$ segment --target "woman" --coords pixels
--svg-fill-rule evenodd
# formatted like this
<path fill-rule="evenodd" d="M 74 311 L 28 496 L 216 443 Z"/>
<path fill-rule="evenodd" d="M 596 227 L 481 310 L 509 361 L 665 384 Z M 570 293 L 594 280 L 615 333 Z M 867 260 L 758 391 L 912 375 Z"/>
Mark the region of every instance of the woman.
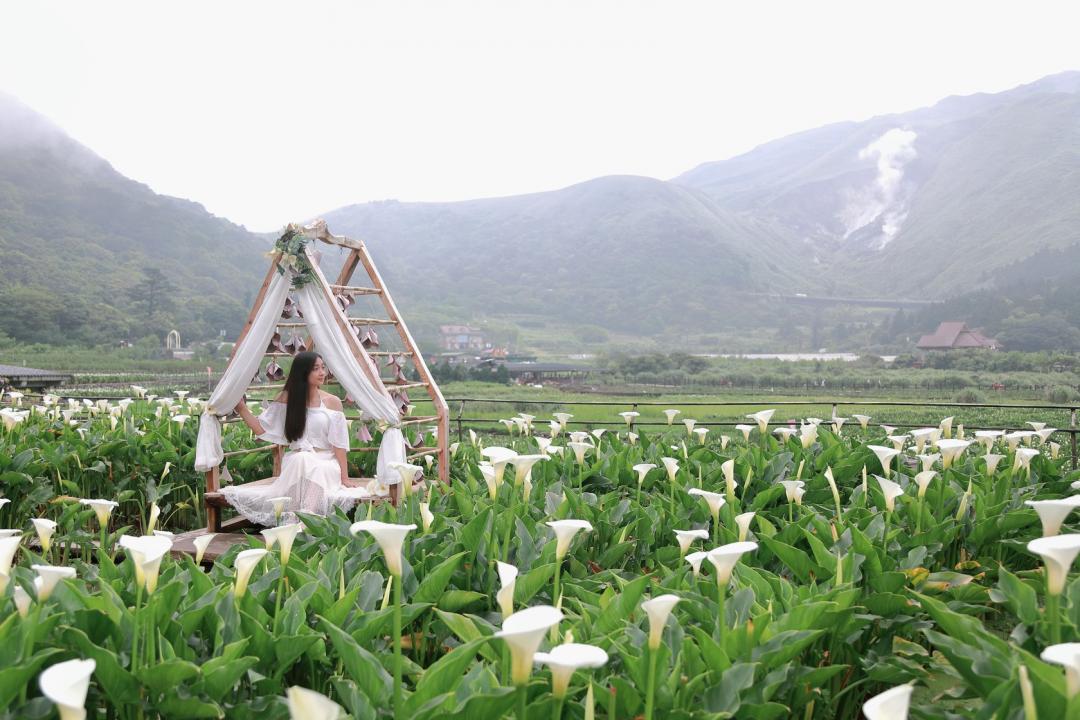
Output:
<path fill-rule="evenodd" d="M 266 481 L 222 487 L 222 495 L 241 515 L 258 524 L 275 525 L 274 501 L 287 497 L 282 518 L 284 522 L 295 522 L 295 512 L 328 515 L 335 506 L 347 511 L 360 499 L 368 496 L 367 490 L 355 486 L 348 476 L 347 453 L 349 446 L 348 428 L 340 399 L 320 389 L 327 377 L 327 369 L 321 356 L 313 352 L 301 352 L 295 356 L 283 390 L 258 418 L 242 400 L 235 410 L 258 438 L 289 447 L 282 460 L 280 476 Z"/>

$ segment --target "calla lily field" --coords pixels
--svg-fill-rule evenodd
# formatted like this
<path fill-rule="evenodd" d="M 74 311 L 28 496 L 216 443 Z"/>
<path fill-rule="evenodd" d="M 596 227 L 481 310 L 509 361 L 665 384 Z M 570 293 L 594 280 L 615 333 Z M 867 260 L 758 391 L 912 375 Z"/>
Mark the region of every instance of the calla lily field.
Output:
<path fill-rule="evenodd" d="M 451 446 L 451 482 L 441 484 L 431 466 L 402 464 L 397 470 L 412 487 L 399 503 L 362 503 L 351 515 L 309 516 L 252 534 L 211 562 L 203 562 L 209 539 L 197 544 L 198 557 L 174 551 L 172 534 L 204 526 L 202 476 L 192 470 L 199 399 L 139 396 L 123 403 L 19 399 L 0 429 L 0 718 L 346 718 L 692 719 L 721 718 L 1080 718 L 1080 521 L 1077 481 L 1053 428 L 970 433 L 959 416 L 911 433 L 879 425 L 870 416 L 779 421 L 763 406 L 736 428 L 697 432 L 692 407 L 666 411 L 667 423 L 637 425 L 638 412 L 613 413 L 605 427 L 569 426 L 572 414 L 520 415 L 498 436 L 472 432 Z M 270 473 L 265 452 L 239 457 L 230 471 L 253 479 Z M 226 451 L 255 446 L 247 427 L 228 425 L 223 436 Z"/>

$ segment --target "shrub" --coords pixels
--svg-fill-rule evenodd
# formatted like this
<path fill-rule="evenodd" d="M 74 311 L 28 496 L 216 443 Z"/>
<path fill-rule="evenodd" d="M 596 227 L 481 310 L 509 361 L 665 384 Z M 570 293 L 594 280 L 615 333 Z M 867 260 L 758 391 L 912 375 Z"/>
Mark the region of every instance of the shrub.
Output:
<path fill-rule="evenodd" d="M 1044 391 L 1044 395 L 1047 401 L 1054 403 L 1066 403 L 1077 399 L 1077 393 L 1073 388 L 1061 385 L 1049 387 Z"/>
<path fill-rule="evenodd" d="M 962 403 L 986 403 L 986 398 L 982 393 L 973 388 L 965 388 L 956 394 L 953 399 L 953 402 Z"/>

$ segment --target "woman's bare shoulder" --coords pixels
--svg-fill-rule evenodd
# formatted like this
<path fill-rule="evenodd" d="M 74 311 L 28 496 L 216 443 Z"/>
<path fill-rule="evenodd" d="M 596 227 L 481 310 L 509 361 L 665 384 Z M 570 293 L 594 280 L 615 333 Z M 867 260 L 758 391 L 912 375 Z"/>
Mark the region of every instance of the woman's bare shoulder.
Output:
<path fill-rule="evenodd" d="M 339 411 L 343 411 L 343 406 L 341 400 L 337 397 L 324 391 L 320 391 L 322 395 L 322 399 L 325 406 L 329 409 Z"/>
<path fill-rule="evenodd" d="M 282 390 L 274 399 L 272 402 L 286 403 L 288 399 L 288 395 L 287 391 Z"/>

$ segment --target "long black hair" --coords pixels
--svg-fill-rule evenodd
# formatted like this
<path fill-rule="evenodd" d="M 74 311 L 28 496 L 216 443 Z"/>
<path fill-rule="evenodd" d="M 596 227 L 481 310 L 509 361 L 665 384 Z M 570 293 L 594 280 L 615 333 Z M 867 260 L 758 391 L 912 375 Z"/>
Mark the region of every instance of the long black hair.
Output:
<path fill-rule="evenodd" d="M 304 351 L 294 356 L 288 377 L 285 383 L 284 391 L 287 395 L 287 399 L 285 423 L 285 437 L 291 442 L 298 440 L 303 436 L 306 424 L 309 386 L 308 379 L 315 365 L 315 361 L 322 358 L 318 353 Z"/>

